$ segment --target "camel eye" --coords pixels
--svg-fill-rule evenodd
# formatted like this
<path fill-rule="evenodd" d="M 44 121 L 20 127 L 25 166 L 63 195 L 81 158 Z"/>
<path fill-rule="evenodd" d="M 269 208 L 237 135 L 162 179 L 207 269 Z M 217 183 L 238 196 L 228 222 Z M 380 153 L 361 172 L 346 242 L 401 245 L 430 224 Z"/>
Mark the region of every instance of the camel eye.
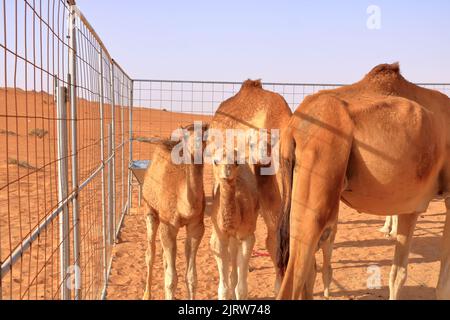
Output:
<path fill-rule="evenodd" d="M 215 158 L 213 162 L 216 167 L 218 164 L 218 160 L 216 159 Z"/>

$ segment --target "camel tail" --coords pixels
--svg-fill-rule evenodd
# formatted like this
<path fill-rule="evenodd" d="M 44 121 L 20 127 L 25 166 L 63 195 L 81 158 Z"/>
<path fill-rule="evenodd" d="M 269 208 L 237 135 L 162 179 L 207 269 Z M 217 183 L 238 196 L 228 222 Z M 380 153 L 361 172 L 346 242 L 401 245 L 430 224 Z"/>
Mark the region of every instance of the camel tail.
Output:
<path fill-rule="evenodd" d="M 281 162 L 280 160 L 280 169 L 282 180 L 282 188 L 281 192 L 282 196 L 282 212 L 281 217 L 278 223 L 278 231 L 277 240 L 278 244 L 277 257 L 277 264 L 280 275 L 283 277 L 289 260 L 290 222 L 291 197 L 292 187 L 293 170 L 295 165 L 295 157 L 294 153 L 295 149 L 295 143 L 290 130 L 288 128 L 283 134 L 280 143 Z"/>

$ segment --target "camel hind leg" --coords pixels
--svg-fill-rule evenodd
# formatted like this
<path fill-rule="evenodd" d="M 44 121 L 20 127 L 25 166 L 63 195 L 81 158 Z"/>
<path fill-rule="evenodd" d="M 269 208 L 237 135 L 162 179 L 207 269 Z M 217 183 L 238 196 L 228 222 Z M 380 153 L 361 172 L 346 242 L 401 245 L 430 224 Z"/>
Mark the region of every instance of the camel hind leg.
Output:
<path fill-rule="evenodd" d="M 152 274 L 155 257 L 155 246 L 157 230 L 159 225 L 159 220 L 155 211 L 150 208 L 146 218 L 147 235 L 148 247 L 146 252 L 146 256 L 147 272 L 146 286 L 143 299 L 146 300 L 150 300 L 151 298 Z"/>
<path fill-rule="evenodd" d="M 313 297 L 315 284 L 317 273 L 317 267 L 316 262 L 314 257 L 314 262 L 308 273 L 308 276 L 306 280 L 303 292 L 303 298 L 306 300 L 313 300 Z"/>
<path fill-rule="evenodd" d="M 287 299 L 310 298 L 312 295 L 305 296 L 305 284 L 309 283 L 307 279 L 312 279 L 311 275 L 313 271 L 315 259 L 315 254 L 321 237 L 326 227 L 336 221 L 339 209 L 339 203 L 341 186 L 345 173 L 345 169 L 341 169 L 337 179 L 334 179 L 334 183 L 330 183 L 331 179 L 327 179 L 325 174 L 322 175 L 314 173 L 314 169 L 311 170 L 300 168 L 300 178 L 294 177 L 293 200 L 291 215 L 290 238 L 290 256 L 278 299 Z M 310 185 L 314 185 L 318 188 L 315 190 L 310 189 Z M 308 192 L 301 190 L 308 190 Z"/>
<path fill-rule="evenodd" d="M 306 281 L 310 271 L 314 266 L 314 260 L 319 241 L 325 229 L 337 221 L 341 193 L 346 175 L 353 142 L 353 122 L 349 115 L 345 104 L 337 98 L 323 95 L 314 100 L 314 103 L 304 105 L 302 109 L 297 111 L 291 122 L 296 147 L 295 152 L 295 166 L 293 176 L 291 204 L 290 211 L 284 211 L 284 217 L 290 213 L 289 226 L 289 231 L 280 235 L 279 252 L 288 251 L 285 245 L 287 236 L 289 236 L 289 257 L 286 268 L 285 258 L 279 265 L 281 270 L 286 270 L 277 299 L 295 299 L 302 298 Z"/>
<path fill-rule="evenodd" d="M 332 271 L 331 262 L 333 246 L 336 233 L 337 229 L 337 224 L 334 224 L 334 227 L 325 229 L 319 242 L 319 246 L 322 250 L 323 255 L 322 276 L 323 283 L 324 289 L 324 297 L 327 298 L 329 297 L 329 288 L 332 278 Z M 313 267 L 309 270 L 309 275 L 305 283 L 304 294 L 304 298 L 307 300 L 312 300 L 314 292 L 314 287 L 317 274 L 317 265 L 314 257 L 314 263 Z"/>
<path fill-rule="evenodd" d="M 322 275 L 324 290 L 323 294 L 325 298 L 329 298 L 329 289 L 332 279 L 332 272 L 333 274 L 331 263 L 333 247 L 336 234 L 337 230 L 337 224 L 332 228 L 331 234 L 327 238 L 322 245 L 323 258 Z"/>
<path fill-rule="evenodd" d="M 399 297 L 400 291 L 406 281 L 407 275 L 407 271 L 408 259 L 413 235 L 417 219 L 419 214 L 416 213 L 412 214 L 403 214 L 398 216 L 398 231 L 395 252 L 394 261 L 391 269 L 389 282 L 390 296 L 390 300 L 397 300 Z"/>
<path fill-rule="evenodd" d="M 269 254 L 274 265 L 276 276 L 274 287 L 274 290 L 275 296 L 277 295 L 281 284 L 281 278 L 279 270 L 278 272 L 277 259 L 277 240 L 276 236 L 277 232 L 276 228 L 270 228 L 268 224 L 266 223 L 267 224 L 267 228 L 266 247 Z"/>
<path fill-rule="evenodd" d="M 442 242 L 442 246 L 440 271 L 438 283 L 436 290 L 437 299 L 442 300 L 450 300 L 450 197 L 445 199 L 446 211 L 446 218 L 443 235 Z"/>
<path fill-rule="evenodd" d="M 188 295 L 188 300 L 194 300 L 197 286 L 197 277 L 196 258 L 198 249 L 201 241 L 203 237 L 205 228 L 203 222 L 203 217 L 202 220 L 198 222 L 192 223 L 187 225 L 186 230 L 185 254 L 186 258 L 186 274 L 185 278 Z"/>

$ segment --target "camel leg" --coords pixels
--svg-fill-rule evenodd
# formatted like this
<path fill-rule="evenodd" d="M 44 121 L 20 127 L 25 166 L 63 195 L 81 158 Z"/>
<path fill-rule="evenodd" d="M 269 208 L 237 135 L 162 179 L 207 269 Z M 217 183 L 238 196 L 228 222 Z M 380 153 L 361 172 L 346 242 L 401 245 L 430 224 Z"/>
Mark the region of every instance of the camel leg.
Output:
<path fill-rule="evenodd" d="M 353 132 L 352 122 L 347 112 L 341 101 L 333 98 L 320 98 L 315 101 L 314 111 L 305 108 L 298 118 L 303 118 L 298 124 L 302 129 L 294 130 L 293 135 L 297 146 L 295 151 L 296 165 L 294 169 L 292 184 L 289 236 L 289 259 L 278 297 L 278 299 L 298 299 L 302 297 L 305 283 L 310 271 L 314 266 L 314 260 L 319 241 L 326 227 L 337 221 L 341 194 L 344 185 L 351 148 L 353 141 Z"/>
<path fill-rule="evenodd" d="M 315 256 L 319 241 L 326 226 L 336 222 L 339 210 L 340 189 L 340 185 L 343 181 L 345 169 L 341 174 L 341 179 L 333 181 L 335 183 L 330 183 L 322 177 L 326 175 L 320 175 L 313 173 L 313 169 L 301 173 L 305 176 L 298 178 L 294 177 L 292 193 L 293 197 L 290 221 L 290 255 L 286 270 L 278 297 L 278 299 L 297 299 L 306 298 L 304 287 L 308 278 L 311 279 L 312 268 L 314 268 Z M 311 190 L 309 184 L 313 185 L 313 180 L 318 183 L 317 190 Z M 308 194 L 301 190 L 309 190 Z"/>
<path fill-rule="evenodd" d="M 309 277 L 309 268 L 313 267 L 313 262 L 316 244 L 314 239 L 307 242 L 297 243 L 297 241 L 291 241 L 290 243 L 291 253 L 285 275 L 277 298 L 282 300 L 291 299 L 301 299 L 305 298 L 305 294 L 304 287 L 308 277 Z M 317 235 L 317 232 L 313 233 Z"/>
<path fill-rule="evenodd" d="M 274 287 L 274 290 L 275 296 L 277 295 L 281 284 L 281 278 L 280 273 L 278 270 L 276 259 L 277 243 L 276 234 L 277 234 L 275 229 L 271 230 L 268 229 L 268 234 L 266 238 L 266 247 L 268 251 L 275 268 L 276 276 Z"/>
<path fill-rule="evenodd" d="M 308 272 L 308 277 L 306 280 L 303 293 L 303 298 L 306 300 L 313 300 L 313 298 L 315 282 L 317 274 L 317 267 L 316 262 L 314 257 L 314 263 L 310 270 Z"/>
<path fill-rule="evenodd" d="M 178 278 L 177 280 L 176 261 L 176 238 L 178 230 L 172 226 L 164 223 L 162 223 L 160 229 L 160 236 L 161 242 L 163 249 L 164 260 L 165 274 L 165 300 L 174 300 L 175 294 Z"/>
<path fill-rule="evenodd" d="M 387 236 L 388 236 L 391 231 L 392 220 L 392 216 L 386 216 L 385 221 L 385 223 L 383 227 L 378 230 L 383 233 Z"/>
<path fill-rule="evenodd" d="M 143 299 L 146 300 L 151 300 L 152 273 L 155 256 L 155 246 L 157 230 L 159 225 L 159 220 L 156 213 L 153 209 L 150 209 L 146 217 L 147 235 L 148 247 L 146 253 L 147 275 L 146 287 Z"/>
<path fill-rule="evenodd" d="M 248 296 L 248 285 L 247 281 L 249 270 L 249 263 L 255 242 L 255 235 L 253 234 L 242 240 L 240 245 L 238 249 L 238 257 L 237 261 L 238 271 L 238 282 L 236 292 L 236 296 L 238 300 L 246 300 Z"/>
<path fill-rule="evenodd" d="M 188 300 L 194 300 L 197 286 L 197 278 L 196 259 L 198 248 L 203 237 L 205 228 L 204 229 L 203 219 L 199 222 L 193 223 L 187 225 L 186 230 L 185 254 L 186 258 L 186 274 L 185 278 L 188 295 Z"/>
<path fill-rule="evenodd" d="M 334 242 L 337 230 L 337 225 L 335 225 L 328 239 L 323 243 L 322 248 L 323 257 L 322 276 L 323 284 L 324 288 L 324 292 L 323 294 L 325 298 L 329 298 L 329 288 L 331 283 L 332 277 L 332 268 L 331 263 L 333 247 Z"/>
<path fill-rule="evenodd" d="M 446 218 L 443 235 L 442 242 L 441 263 L 440 270 L 439 279 L 436 291 L 437 299 L 442 300 L 450 300 L 450 198 L 445 199 L 446 209 Z"/>
<path fill-rule="evenodd" d="M 238 240 L 235 238 L 230 238 L 229 247 L 229 251 L 231 267 L 230 279 L 230 283 L 231 299 L 235 300 L 236 298 L 236 291 L 238 280 L 238 268 L 237 264 L 238 248 Z"/>
<path fill-rule="evenodd" d="M 397 237 L 398 229 L 398 215 L 393 215 L 392 218 L 391 231 L 389 233 L 389 237 L 393 239 L 395 239 Z"/>
<path fill-rule="evenodd" d="M 418 214 L 404 214 L 398 216 L 398 232 L 395 250 L 394 262 L 391 269 L 389 282 L 390 294 L 390 300 L 397 300 L 399 297 L 399 293 L 405 282 L 407 277 L 407 272 L 408 258 L 410 250 L 411 242 L 413 236 L 414 230 L 418 216 Z"/>
<path fill-rule="evenodd" d="M 230 261 L 228 246 L 229 239 L 225 238 L 219 238 L 214 230 L 210 241 L 211 248 L 213 252 L 218 268 L 219 273 L 219 277 L 218 300 L 226 300 L 230 299 L 229 277 Z"/>

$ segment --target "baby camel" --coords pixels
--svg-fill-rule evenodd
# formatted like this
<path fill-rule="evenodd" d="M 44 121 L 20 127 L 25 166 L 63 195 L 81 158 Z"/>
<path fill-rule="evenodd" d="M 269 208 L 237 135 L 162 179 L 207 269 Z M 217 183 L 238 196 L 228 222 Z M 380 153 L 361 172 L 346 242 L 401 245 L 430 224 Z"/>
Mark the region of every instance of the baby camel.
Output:
<path fill-rule="evenodd" d="M 249 262 L 255 242 L 255 233 L 258 210 L 257 186 L 255 178 L 247 164 L 240 165 L 230 161 L 226 164 L 214 161 L 214 171 L 216 184 L 214 190 L 214 199 L 211 218 L 212 218 L 213 228 L 210 244 L 218 266 L 220 280 L 218 294 L 219 300 L 238 299 L 246 299 L 248 294 L 247 279 L 249 268 Z"/>
<path fill-rule="evenodd" d="M 174 147 L 180 143 L 166 140 L 158 143 L 155 149 L 151 165 L 146 173 L 142 190 L 146 209 L 146 218 L 148 241 L 148 248 L 146 254 L 147 269 L 148 273 L 144 299 L 151 299 L 152 272 L 155 255 L 155 243 L 157 230 L 160 225 L 160 237 L 164 255 L 165 283 L 165 299 L 174 299 L 177 283 L 177 275 L 175 262 L 176 258 L 176 239 L 178 231 L 181 227 L 186 226 L 185 254 L 187 263 L 186 268 L 186 283 L 189 299 L 195 299 L 195 294 L 197 283 L 196 256 L 199 245 L 204 233 L 204 215 L 205 201 L 203 183 L 203 164 L 174 164 L 171 155 Z M 193 152 L 204 147 L 201 137 L 190 134 L 185 136 L 191 160 L 194 156 Z M 193 126 L 186 128 L 189 132 L 193 131 Z M 206 130 L 207 126 L 203 126 L 202 131 Z"/>

